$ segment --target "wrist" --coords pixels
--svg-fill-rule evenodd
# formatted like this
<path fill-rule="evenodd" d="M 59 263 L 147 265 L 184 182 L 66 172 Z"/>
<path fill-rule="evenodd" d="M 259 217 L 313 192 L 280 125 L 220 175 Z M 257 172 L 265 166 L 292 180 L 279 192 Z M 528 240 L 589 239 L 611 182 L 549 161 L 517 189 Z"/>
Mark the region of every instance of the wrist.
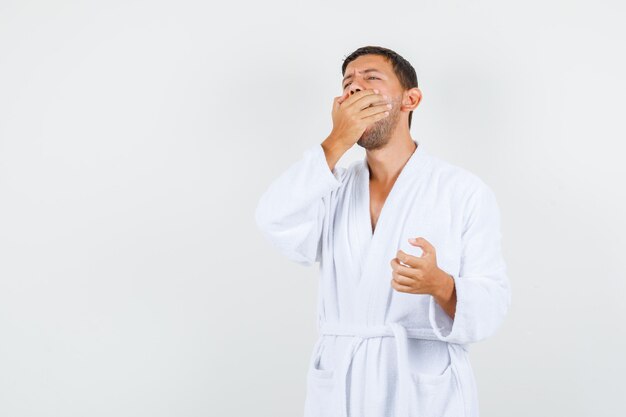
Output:
<path fill-rule="evenodd" d="M 446 273 L 445 271 L 441 271 L 440 284 L 436 292 L 433 296 L 438 303 L 445 303 L 449 302 L 452 298 L 454 293 L 455 287 L 455 283 L 454 279 L 451 274 Z"/>
<path fill-rule="evenodd" d="M 331 134 L 320 144 L 323 150 L 331 172 L 340 158 L 349 150 L 351 146 L 347 146 L 341 142 L 341 141 Z"/>
<path fill-rule="evenodd" d="M 322 143 L 322 146 L 327 150 L 338 153 L 342 154 L 349 150 L 354 144 L 342 139 L 342 137 L 333 131 L 327 137 Z"/>

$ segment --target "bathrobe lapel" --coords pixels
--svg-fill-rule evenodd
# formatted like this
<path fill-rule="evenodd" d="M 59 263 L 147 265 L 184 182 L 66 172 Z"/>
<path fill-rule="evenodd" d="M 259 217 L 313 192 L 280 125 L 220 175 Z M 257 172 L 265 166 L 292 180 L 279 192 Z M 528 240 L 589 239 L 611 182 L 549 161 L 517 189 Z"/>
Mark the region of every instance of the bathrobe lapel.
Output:
<path fill-rule="evenodd" d="M 415 150 L 401 171 L 387 197 L 380 212 L 374 232 L 371 227 L 369 181 L 369 173 L 366 157 L 359 166 L 357 202 L 355 206 L 358 226 L 357 230 L 360 240 L 368 242 L 360 257 L 361 269 L 357 287 L 357 294 L 354 313 L 358 321 L 370 325 L 383 324 L 391 295 L 391 271 L 390 260 L 395 257 L 402 240 L 411 237 L 405 234 L 405 224 L 412 206 L 417 195 L 416 188 L 416 183 L 422 180 L 425 174 L 425 168 L 428 160 L 421 144 Z"/>

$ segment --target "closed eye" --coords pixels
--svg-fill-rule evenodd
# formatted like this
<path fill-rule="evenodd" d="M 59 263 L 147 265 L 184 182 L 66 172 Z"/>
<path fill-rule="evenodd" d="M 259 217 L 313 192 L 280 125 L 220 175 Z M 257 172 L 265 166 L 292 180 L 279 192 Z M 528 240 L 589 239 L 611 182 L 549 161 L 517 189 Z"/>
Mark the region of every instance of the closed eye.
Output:
<path fill-rule="evenodd" d="M 366 78 L 369 80 L 370 79 L 381 79 L 379 78 L 374 76 L 370 76 Z M 351 84 L 351 82 L 349 82 L 343 87 L 344 89 Z"/>

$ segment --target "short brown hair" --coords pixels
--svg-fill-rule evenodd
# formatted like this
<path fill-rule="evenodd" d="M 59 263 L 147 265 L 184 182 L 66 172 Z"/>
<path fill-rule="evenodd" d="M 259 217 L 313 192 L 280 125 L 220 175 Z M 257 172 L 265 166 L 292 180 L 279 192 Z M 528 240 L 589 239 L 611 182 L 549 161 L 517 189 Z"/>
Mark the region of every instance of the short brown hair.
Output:
<path fill-rule="evenodd" d="M 365 46 L 359 48 L 344 58 L 342 66 L 342 77 L 345 73 L 347 65 L 358 57 L 364 55 L 371 54 L 384 56 L 392 65 L 395 74 L 399 80 L 402 87 L 406 90 L 413 88 L 418 87 L 418 82 L 415 70 L 409 62 L 397 53 L 387 48 L 376 46 Z M 411 111 L 408 119 L 409 129 L 411 126 L 412 115 L 413 111 Z"/>

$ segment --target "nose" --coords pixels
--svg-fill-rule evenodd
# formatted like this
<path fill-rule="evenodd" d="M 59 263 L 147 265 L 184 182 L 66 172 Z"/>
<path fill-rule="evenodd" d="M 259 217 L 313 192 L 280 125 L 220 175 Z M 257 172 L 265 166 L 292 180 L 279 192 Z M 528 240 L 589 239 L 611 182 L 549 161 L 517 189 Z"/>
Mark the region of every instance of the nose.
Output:
<path fill-rule="evenodd" d="M 361 91 L 361 90 L 362 89 L 358 88 L 351 87 L 350 90 L 350 95 L 352 95 L 356 92 Z"/>

